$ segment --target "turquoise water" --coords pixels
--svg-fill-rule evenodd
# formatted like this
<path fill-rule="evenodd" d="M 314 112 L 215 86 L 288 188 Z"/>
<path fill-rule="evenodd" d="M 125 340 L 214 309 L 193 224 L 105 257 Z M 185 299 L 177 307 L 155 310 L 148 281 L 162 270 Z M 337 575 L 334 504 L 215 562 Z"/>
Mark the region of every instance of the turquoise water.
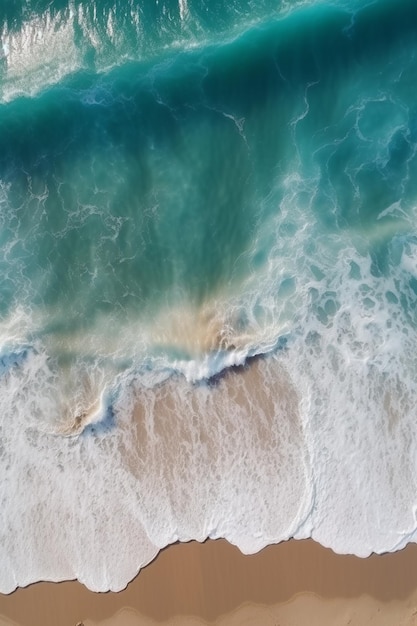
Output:
<path fill-rule="evenodd" d="M 137 555 L 116 566 L 108 539 L 98 540 L 85 567 L 78 564 L 71 530 L 58 532 L 54 564 L 44 557 L 40 538 L 29 566 L 10 547 L 12 529 L 0 540 L 6 565 L 2 591 L 37 579 L 78 577 L 95 589 L 121 588 L 158 549 L 173 540 L 224 536 L 247 552 L 289 537 L 311 536 L 339 551 L 362 554 L 399 548 L 414 539 L 416 520 L 415 344 L 417 337 L 417 5 L 414 0 L 361 2 L 197 1 L 137 2 L 65 0 L 22 2 L 0 8 L 1 41 L 0 80 L 0 369 L 4 480 L 0 497 L 7 520 L 19 516 L 31 482 L 23 480 L 29 462 L 49 482 L 53 474 L 55 501 L 31 494 L 39 525 L 50 535 L 49 518 L 68 519 L 68 510 L 98 495 L 91 514 L 91 533 L 98 519 L 112 527 L 112 508 L 123 484 L 135 531 Z M 132 413 L 135 402 L 140 404 L 146 433 L 136 434 Z M 201 439 L 206 428 L 219 464 L 215 470 Z M 33 521 L 26 505 L 27 520 L 19 531 L 33 544 Z M 64 492 L 73 472 L 84 476 L 82 484 Z M 167 452 L 172 441 L 185 450 L 178 461 Z M 233 455 L 238 450 L 252 450 L 250 463 Z M 112 490 L 99 472 L 117 477 Z M 264 527 L 249 511 L 263 509 Z M 266 430 L 262 437 L 252 430 L 259 421 Z"/>

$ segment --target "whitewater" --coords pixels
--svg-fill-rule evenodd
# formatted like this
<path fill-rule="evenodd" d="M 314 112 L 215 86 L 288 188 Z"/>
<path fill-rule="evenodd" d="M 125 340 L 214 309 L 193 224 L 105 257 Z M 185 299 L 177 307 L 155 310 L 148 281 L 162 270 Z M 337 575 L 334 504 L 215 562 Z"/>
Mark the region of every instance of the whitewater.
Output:
<path fill-rule="evenodd" d="M 397 550 L 417 540 L 417 34 L 416 0 L 311 1 L 87 0 L 23 1 L 0 7 L 0 477 L 0 593 L 37 581 L 77 579 L 94 591 L 121 590 L 163 547 L 177 541 L 223 538 L 252 554 L 270 543 L 310 537 L 337 552 L 361 556 Z"/>

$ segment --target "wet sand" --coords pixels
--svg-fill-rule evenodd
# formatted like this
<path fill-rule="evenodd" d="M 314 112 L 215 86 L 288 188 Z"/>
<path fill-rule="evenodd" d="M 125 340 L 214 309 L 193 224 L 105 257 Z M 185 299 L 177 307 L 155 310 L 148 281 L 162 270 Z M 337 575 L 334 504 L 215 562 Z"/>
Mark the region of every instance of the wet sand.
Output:
<path fill-rule="evenodd" d="M 269 547 L 254 555 L 246 556 L 225 541 L 220 540 L 201 543 L 175 544 L 163 550 L 122 592 L 99 594 L 91 592 L 77 582 L 39 583 L 0 597 L 0 626 L 74 626 L 80 622 L 86 626 L 139 626 L 159 623 L 188 626 L 213 622 L 228 626 L 255 624 L 289 626 L 359 625 L 373 623 L 379 626 L 417 626 L 417 544 L 412 544 L 400 552 L 361 559 L 347 555 L 337 555 L 310 540 L 292 541 Z"/>

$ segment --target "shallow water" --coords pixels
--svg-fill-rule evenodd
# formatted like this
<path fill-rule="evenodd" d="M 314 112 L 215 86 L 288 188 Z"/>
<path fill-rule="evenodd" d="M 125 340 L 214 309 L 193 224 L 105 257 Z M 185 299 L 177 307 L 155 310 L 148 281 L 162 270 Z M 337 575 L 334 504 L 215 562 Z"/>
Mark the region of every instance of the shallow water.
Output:
<path fill-rule="evenodd" d="M 78 578 L 94 590 L 121 589 L 158 550 L 172 541 L 224 536 L 247 553 L 292 536 L 312 537 L 337 551 L 361 555 L 398 549 L 416 538 L 416 433 L 415 425 L 417 312 L 417 95 L 417 6 L 411 1 L 337 2 L 136 2 L 62 0 L 0 9 L 2 56 L 0 60 L 0 314 L 0 428 L 1 592 L 38 580 Z"/>

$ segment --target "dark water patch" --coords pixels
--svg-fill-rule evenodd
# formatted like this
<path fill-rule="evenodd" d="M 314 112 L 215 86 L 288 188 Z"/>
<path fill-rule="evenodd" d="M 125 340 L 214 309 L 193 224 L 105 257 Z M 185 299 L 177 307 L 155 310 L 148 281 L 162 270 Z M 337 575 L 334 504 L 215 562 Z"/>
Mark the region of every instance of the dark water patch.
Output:
<path fill-rule="evenodd" d="M 19 351 L 9 352 L 4 353 L 6 354 L 0 354 L 0 378 L 7 374 L 16 367 L 20 367 L 27 359 L 29 355 L 32 350 L 26 348 Z"/>
<path fill-rule="evenodd" d="M 116 419 L 114 411 L 112 405 L 106 407 L 102 418 L 98 421 L 94 423 L 89 424 L 82 430 L 81 435 L 83 437 L 99 437 L 107 435 L 111 432 L 116 428 Z"/>
<path fill-rule="evenodd" d="M 219 386 L 223 381 L 232 375 L 238 375 L 249 369 L 252 365 L 264 359 L 266 355 L 260 354 L 252 356 L 248 356 L 243 364 L 238 364 L 230 366 L 225 368 L 213 375 L 208 378 L 199 381 L 194 385 L 199 386 L 206 386 L 210 388 L 215 388 Z"/>
<path fill-rule="evenodd" d="M 254 354 L 249 354 L 245 359 L 243 363 L 231 365 L 223 368 L 221 371 L 217 372 L 211 376 L 198 381 L 193 385 L 200 386 L 217 387 L 223 380 L 231 375 L 238 375 L 247 370 L 252 366 L 271 357 L 271 355 L 286 350 L 288 346 L 289 336 L 285 335 L 281 335 L 278 339 L 274 348 L 263 353 L 261 352 Z"/>

